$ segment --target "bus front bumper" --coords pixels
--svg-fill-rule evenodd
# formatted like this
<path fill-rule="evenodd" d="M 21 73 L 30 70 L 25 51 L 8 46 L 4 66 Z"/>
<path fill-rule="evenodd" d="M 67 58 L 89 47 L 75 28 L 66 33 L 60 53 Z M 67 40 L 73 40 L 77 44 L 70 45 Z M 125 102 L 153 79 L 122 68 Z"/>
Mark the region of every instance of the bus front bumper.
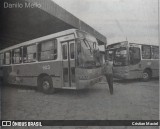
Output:
<path fill-rule="evenodd" d="M 123 79 L 130 79 L 129 73 L 115 73 L 113 74 L 114 78 Z"/>
<path fill-rule="evenodd" d="M 78 82 L 77 89 L 83 89 L 88 88 L 101 81 L 103 77 L 104 76 L 101 76 L 99 77 L 87 80 L 79 80 Z"/>

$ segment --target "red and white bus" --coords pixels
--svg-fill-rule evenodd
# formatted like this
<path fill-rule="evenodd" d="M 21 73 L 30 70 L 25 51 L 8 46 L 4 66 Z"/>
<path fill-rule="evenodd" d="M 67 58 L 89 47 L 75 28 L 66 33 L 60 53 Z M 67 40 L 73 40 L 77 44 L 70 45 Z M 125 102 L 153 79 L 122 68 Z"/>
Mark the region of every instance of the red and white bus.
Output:
<path fill-rule="evenodd" d="M 80 89 L 89 86 L 93 85 L 101 80 L 102 75 L 101 72 L 100 60 L 103 57 L 95 58 L 94 53 L 99 53 L 99 48 L 97 39 L 89 34 L 76 29 L 70 29 L 60 32 L 42 37 L 15 45 L 0 51 L 0 66 L 3 71 L 3 81 L 6 83 L 20 85 L 38 86 L 44 93 L 51 93 L 54 89 L 58 88 L 71 89 Z"/>
<path fill-rule="evenodd" d="M 155 45 L 150 45 L 134 43 L 130 43 L 127 41 L 123 41 L 125 42 L 120 42 L 112 44 L 107 46 L 107 51 L 108 59 L 111 61 L 113 61 L 113 68 L 114 76 L 115 78 L 124 79 L 130 79 L 143 78 L 144 81 L 146 81 L 150 79 L 152 77 L 158 77 L 159 75 L 159 46 Z"/>

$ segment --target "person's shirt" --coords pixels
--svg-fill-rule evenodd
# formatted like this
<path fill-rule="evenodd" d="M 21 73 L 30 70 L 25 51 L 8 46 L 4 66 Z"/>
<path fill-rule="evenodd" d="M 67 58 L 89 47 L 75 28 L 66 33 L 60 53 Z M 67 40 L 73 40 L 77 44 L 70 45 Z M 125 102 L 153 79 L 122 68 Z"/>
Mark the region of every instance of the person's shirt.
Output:
<path fill-rule="evenodd" d="M 102 69 L 102 73 L 106 75 L 107 74 L 113 74 L 113 64 L 109 61 L 107 60 L 103 65 Z"/>

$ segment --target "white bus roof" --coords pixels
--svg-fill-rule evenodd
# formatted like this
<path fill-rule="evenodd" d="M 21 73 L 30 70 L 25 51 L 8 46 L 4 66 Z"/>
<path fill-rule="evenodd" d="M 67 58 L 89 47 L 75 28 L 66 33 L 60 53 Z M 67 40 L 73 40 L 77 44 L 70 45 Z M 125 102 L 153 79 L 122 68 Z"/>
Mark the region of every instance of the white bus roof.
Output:
<path fill-rule="evenodd" d="M 132 44 L 143 45 L 156 46 L 160 46 L 156 44 L 143 43 L 134 43 L 130 42 L 129 44 Z"/>
<path fill-rule="evenodd" d="M 156 46 L 160 46 L 158 44 L 154 44 L 144 43 L 137 43 L 126 41 L 120 41 L 122 42 L 118 42 L 106 45 L 108 46 L 121 43 L 125 42 L 129 42 L 129 44 L 134 44 L 141 45 L 145 45 Z"/>

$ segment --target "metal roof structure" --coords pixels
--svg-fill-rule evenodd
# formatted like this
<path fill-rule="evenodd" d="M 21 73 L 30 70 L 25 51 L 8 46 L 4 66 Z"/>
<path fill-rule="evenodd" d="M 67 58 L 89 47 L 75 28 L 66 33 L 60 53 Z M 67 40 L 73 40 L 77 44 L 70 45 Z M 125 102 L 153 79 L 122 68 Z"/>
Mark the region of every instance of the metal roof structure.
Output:
<path fill-rule="evenodd" d="M 64 9 L 52 1 L 50 0 L 2 0 L 0 3 L 0 49 L 1 49 L 26 41 L 51 34 L 61 31 L 69 29 L 76 28 L 87 32 L 91 34 L 97 38 L 100 44 L 102 43 L 106 43 L 106 37 L 101 34 L 97 31 Z M 22 6 L 18 5 L 23 5 L 23 8 Z"/>

